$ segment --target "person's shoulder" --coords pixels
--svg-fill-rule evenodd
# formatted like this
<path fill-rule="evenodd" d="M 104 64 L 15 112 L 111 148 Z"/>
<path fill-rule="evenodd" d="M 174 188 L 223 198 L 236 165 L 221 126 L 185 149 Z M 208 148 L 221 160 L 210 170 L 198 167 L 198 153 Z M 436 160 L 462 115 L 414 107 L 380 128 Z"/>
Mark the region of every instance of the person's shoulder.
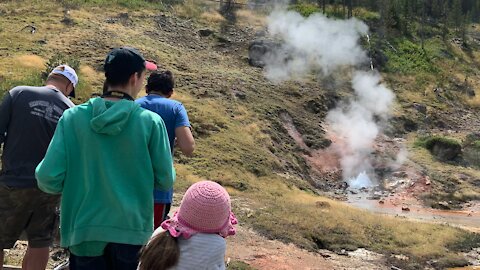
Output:
<path fill-rule="evenodd" d="M 146 96 L 142 96 L 144 97 L 137 98 L 135 101 L 135 103 L 140 104 L 142 104 L 146 102 L 147 100 Z"/>
<path fill-rule="evenodd" d="M 78 105 L 76 107 L 75 105 L 72 107 L 64 111 L 63 115 L 64 119 L 66 117 L 71 117 L 71 116 L 81 112 L 84 111 L 89 110 L 91 106 L 90 105 L 90 100 L 86 102 Z"/>
<path fill-rule="evenodd" d="M 183 103 L 177 100 L 171 99 L 169 99 L 171 103 L 177 106 L 183 106 Z"/>
<path fill-rule="evenodd" d="M 23 92 L 31 92 L 40 90 L 43 87 L 26 86 L 22 85 L 24 86 L 17 86 L 13 88 L 9 91 L 10 95 L 13 96 L 17 95 Z"/>
<path fill-rule="evenodd" d="M 140 118 L 153 121 L 156 122 L 163 121 L 161 117 L 156 113 L 149 110 L 141 107 L 139 106 L 138 110 L 138 114 Z"/>

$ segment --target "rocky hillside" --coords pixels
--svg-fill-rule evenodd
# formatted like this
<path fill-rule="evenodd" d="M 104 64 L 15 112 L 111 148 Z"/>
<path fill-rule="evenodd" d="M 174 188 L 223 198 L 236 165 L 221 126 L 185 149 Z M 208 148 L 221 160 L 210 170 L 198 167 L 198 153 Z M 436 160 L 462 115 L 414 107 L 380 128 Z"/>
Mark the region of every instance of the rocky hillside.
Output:
<path fill-rule="evenodd" d="M 178 178 L 176 189 L 179 193 L 198 179 L 211 179 L 227 187 L 234 199 L 235 209 L 242 224 L 267 237 L 277 239 L 311 251 L 326 249 L 342 254 L 362 248 L 384 254 L 388 264 L 410 269 L 427 266 L 438 269 L 470 263 L 462 253 L 480 245 L 480 235 L 441 224 L 413 223 L 402 218 L 381 216 L 354 208 L 338 201 L 347 199 L 350 193 L 346 188 L 337 154 L 331 153 L 328 147 L 336 142 L 325 125 L 325 118 L 329 110 L 353 95 L 348 68 L 328 77 L 307 76 L 301 80 L 274 83 L 266 79 L 263 69 L 249 65 L 248 50 L 250 42 L 264 34 L 267 13 L 242 8 L 236 11 L 234 20 L 217 12 L 218 3 L 207 1 L 187 1 L 183 4 L 170 6 L 140 1 L 123 1 L 119 4 L 103 1 L 76 4 L 72 1 L 3 1 L 0 6 L 0 92 L 19 84 L 41 84 L 41 74 L 52 57 L 61 54 L 72 61 L 80 61 L 80 84 L 75 103 L 85 102 L 92 94 L 101 92 L 103 58 L 111 48 L 126 45 L 136 47 L 162 67 L 173 71 L 177 80 L 176 98 L 184 103 L 189 113 L 198 146 L 193 159 L 176 154 Z M 438 55 L 432 55 L 432 62 L 441 73 L 395 71 L 400 56 L 413 61 L 409 54 L 413 52 L 404 42 L 390 43 L 395 51 L 379 47 L 391 62 L 382 79 L 396 95 L 392 118 L 386 125 L 385 134 L 375 141 L 374 162 L 375 172 L 384 178 L 396 172 L 399 179 L 406 181 L 417 175 L 413 182 L 429 179 L 431 188 L 414 193 L 420 205 L 462 209 L 465 202 L 480 200 L 480 172 L 474 159 L 477 139 L 474 134 L 478 126 L 476 84 L 479 80 L 476 49 L 466 51 L 447 39 L 447 51 L 434 39 L 431 47 Z M 463 149 L 472 149 L 472 158 L 460 153 L 446 160 L 434 156 L 423 145 L 433 135 L 457 140 Z M 395 171 L 382 169 L 385 160 L 398 154 L 401 147 L 409 151 L 407 164 Z M 414 167 L 413 173 L 397 174 Z M 465 70 L 474 75 L 463 76 Z M 399 187 L 405 189 L 412 182 Z"/>

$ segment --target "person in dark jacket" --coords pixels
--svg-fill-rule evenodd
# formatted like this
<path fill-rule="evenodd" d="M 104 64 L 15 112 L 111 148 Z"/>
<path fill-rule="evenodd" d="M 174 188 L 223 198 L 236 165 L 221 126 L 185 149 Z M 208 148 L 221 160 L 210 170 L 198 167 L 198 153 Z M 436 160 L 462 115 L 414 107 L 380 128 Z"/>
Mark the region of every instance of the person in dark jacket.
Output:
<path fill-rule="evenodd" d="M 44 87 L 19 86 L 12 89 L 6 93 L 0 106 L 0 145 L 4 145 L 1 160 L 0 183 L 0 263 L 0 270 L 3 268 L 4 249 L 11 249 L 24 230 L 28 240 L 28 247 L 23 260 L 22 268 L 31 270 L 45 269 L 48 261 L 49 247 L 53 241 L 57 216 L 56 210 L 61 196 L 46 194 L 38 189 L 35 177 L 35 168 L 44 157 L 55 130 L 58 122 L 64 111 L 75 106 L 67 97 L 74 94 L 74 90 L 78 83 L 78 77 L 74 69 L 66 65 L 62 65 L 55 68 L 49 75 Z"/>

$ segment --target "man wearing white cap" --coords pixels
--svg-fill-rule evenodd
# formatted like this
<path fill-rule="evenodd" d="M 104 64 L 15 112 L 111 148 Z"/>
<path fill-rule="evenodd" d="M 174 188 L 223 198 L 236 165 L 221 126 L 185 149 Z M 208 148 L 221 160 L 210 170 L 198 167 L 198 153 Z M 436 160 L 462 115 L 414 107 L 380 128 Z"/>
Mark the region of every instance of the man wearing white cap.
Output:
<path fill-rule="evenodd" d="M 74 94 L 74 90 L 78 82 L 78 77 L 74 69 L 66 65 L 62 65 L 55 68 L 49 75 L 44 87 L 18 86 L 5 93 L 3 100 L 0 105 L 0 145 L 4 145 L 1 159 L 0 188 L 0 270 L 3 268 L 3 249 L 11 249 L 24 231 L 27 235 L 28 243 L 27 251 L 23 260 L 22 268 L 31 270 L 45 269 L 48 261 L 49 247 L 53 241 L 56 223 L 56 210 L 61 196 L 47 194 L 39 190 L 35 177 L 35 168 L 44 157 L 59 120 L 65 110 L 75 106 L 67 97 Z"/>

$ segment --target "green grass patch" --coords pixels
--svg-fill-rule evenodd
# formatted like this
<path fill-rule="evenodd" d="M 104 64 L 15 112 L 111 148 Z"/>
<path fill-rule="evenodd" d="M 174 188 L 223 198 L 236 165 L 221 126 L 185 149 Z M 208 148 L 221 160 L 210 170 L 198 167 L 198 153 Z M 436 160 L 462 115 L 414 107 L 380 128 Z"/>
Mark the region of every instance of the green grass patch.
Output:
<path fill-rule="evenodd" d="M 480 246 L 480 240 L 477 234 L 465 232 L 449 226 L 418 223 L 391 217 L 382 217 L 329 200 L 301 195 L 296 196 L 294 191 L 289 193 L 279 190 L 270 196 L 267 203 L 252 216 L 257 229 L 276 239 L 280 239 L 286 242 L 293 242 L 306 249 L 352 250 L 363 248 L 388 255 L 393 254 L 402 254 L 409 257 L 411 263 L 425 263 L 429 260 L 440 260 L 445 257 L 449 257 L 453 260 L 446 261 L 441 265 L 456 266 L 461 256 L 458 252 L 474 247 Z M 316 201 L 327 201 L 329 205 L 320 207 Z M 285 200 L 289 203 L 281 203 Z"/>
<path fill-rule="evenodd" d="M 227 267 L 226 269 L 229 270 L 254 270 L 256 269 L 252 267 L 248 264 L 244 262 L 240 261 L 232 261 Z"/>
<path fill-rule="evenodd" d="M 432 150 L 435 145 L 438 144 L 455 147 L 461 146 L 460 142 L 458 140 L 446 137 L 438 136 L 424 136 L 426 137 L 421 137 L 416 140 L 414 144 L 417 147 L 421 147 L 425 148 L 429 150 Z"/>
<path fill-rule="evenodd" d="M 289 10 L 295 11 L 299 13 L 304 17 L 308 17 L 313 14 L 318 13 L 323 13 L 322 8 L 315 4 L 302 2 L 304 3 L 297 3 L 299 4 L 290 5 Z M 377 12 L 371 11 L 367 9 L 361 7 L 359 8 L 354 8 L 352 12 L 353 17 L 365 21 L 378 21 L 380 18 L 380 14 Z M 343 8 L 338 5 L 326 5 L 325 10 L 325 15 L 328 17 L 340 18 L 341 19 L 346 18 L 347 14 L 344 14 Z"/>
<path fill-rule="evenodd" d="M 156 8 L 161 7 L 163 8 L 165 2 L 182 2 L 180 1 L 169 0 L 171 1 L 153 0 L 56 0 L 66 7 L 74 8 L 78 8 L 82 6 L 120 6 L 133 9 L 147 8 L 154 7 Z"/>
<path fill-rule="evenodd" d="M 302 16 L 307 17 L 315 13 L 320 13 L 321 11 L 318 7 L 317 5 L 305 3 L 301 3 L 299 4 L 291 5 L 289 8 L 289 10 L 295 11 L 301 14 Z"/>
<path fill-rule="evenodd" d="M 400 38 L 395 40 L 392 45 L 396 49 L 389 48 L 384 51 L 388 59 L 386 67 L 388 72 L 398 72 L 406 74 L 418 74 L 418 72 L 437 73 L 440 71 L 431 60 L 431 55 L 428 51 L 421 48 L 421 46 L 405 38 Z"/>
<path fill-rule="evenodd" d="M 361 7 L 357 8 L 354 8 L 352 14 L 353 12 L 353 16 L 361 20 L 368 21 L 378 21 L 380 18 L 380 14 L 377 12 L 368 10 L 368 9 Z"/>
<path fill-rule="evenodd" d="M 22 77 L 23 78 L 8 80 L 10 79 L 4 79 L 0 78 L 0 96 L 3 97 L 4 93 L 17 86 L 41 86 L 45 83 L 44 82 L 41 77 L 38 73 L 29 73 Z"/>

